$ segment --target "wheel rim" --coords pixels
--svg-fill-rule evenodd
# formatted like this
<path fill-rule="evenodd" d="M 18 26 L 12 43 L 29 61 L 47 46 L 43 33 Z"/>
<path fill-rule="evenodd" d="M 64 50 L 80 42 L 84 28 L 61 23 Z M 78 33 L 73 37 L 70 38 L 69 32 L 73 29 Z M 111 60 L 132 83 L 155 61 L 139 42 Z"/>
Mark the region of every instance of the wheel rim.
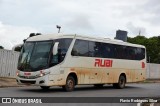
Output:
<path fill-rule="evenodd" d="M 68 80 L 67 86 L 69 90 L 72 90 L 74 86 L 74 84 L 73 80 L 69 79 L 71 80 Z"/>
<path fill-rule="evenodd" d="M 123 87 L 125 83 L 124 79 L 121 79 L 120 82 L 120 86 Z"/>

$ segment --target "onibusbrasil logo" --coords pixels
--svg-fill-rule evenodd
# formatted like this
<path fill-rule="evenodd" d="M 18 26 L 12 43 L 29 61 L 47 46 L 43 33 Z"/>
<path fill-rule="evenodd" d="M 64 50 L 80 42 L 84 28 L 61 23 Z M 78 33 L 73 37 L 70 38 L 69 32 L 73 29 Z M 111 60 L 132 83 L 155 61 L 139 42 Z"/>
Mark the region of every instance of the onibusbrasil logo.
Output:
<path fill-rule="evenodd" d="M 43 100 L 39 99 L 33 98 L 35 99 L 31 98 L 33 99 L 29 98 L 2 98 L 2 103 L 42 103 L 42 101 Z"/>

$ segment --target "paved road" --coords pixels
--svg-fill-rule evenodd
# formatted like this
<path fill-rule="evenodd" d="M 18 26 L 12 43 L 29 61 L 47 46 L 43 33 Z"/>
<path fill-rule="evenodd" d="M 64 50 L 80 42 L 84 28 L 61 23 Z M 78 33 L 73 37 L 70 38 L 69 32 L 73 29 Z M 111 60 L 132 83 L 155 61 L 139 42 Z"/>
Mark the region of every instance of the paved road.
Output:
<path fill-rule="evenodd" d="M 160 83 L 143 83 L 145 84 L 140 83 L 138 84 L 127 84 L 125 89 L 115 89 L 110 85 L 106 85 L 102 88 L 95 88 L 91 85 L 85 85 L 77 86 L 75 90 L 76 91 L 70 92 L 66 92 L 61 89 L 61 87 L 53 87 L 49 89 L 51 90 L 45 91 L 41 90 L 40 87 L 35 87 L 31 86 L 25 87 L 18 87 L 4 88 L 0 88 L 0 96 L 3 97 L 27 97 L 25 96 L 32 97 L 160 97 Z"/>
<path fill-rule="evenodd" d="M 40 87 L 29 87 L 31 86 L 25 87 L 18 87 L 4 88 L 0 88 L 0 97 L 160 97 L 160 83 L 143 83 L 145 84 L 139 83 L 136 83 L 132 84 L 127 84 L 125 89 L 115 89 L 110 85 L 106 85 L 102 88 L 96 89 L 98 88 L 95 88 L 91 85 L 85 85 L 77 86 L 74 92 L 67 92 L 63 91 L 60 87 L 53 87 L 49 89 L 51 90 L 45 91 L 41 90 Z M 95 106 L 106 106 L 106 104 L 104 103 L 102 104 L 92 104 Z M 69 106 L 71 105 L 67 104 L 55 104 L 58 106 L 62 105 Z M 75 104 L 78 106 L 85 106 L 85 104 L 81 104 Z M 113 106 L 117 106 L 117 104 L 110 104 Z M 127 105 L 136 106 L 133 104 L 129 104 Z M 88 104 L 86 104 L 90 106 L 92 103 Z M 128 106 L 124 104 L 123 104 L 122 106 Z M 3 106 L 3 104 L 0 104 L 0 106 Z M 51 104 L 48 104 L 48 106 L 51 106 Z M 17 106 L 19 106 L 18 104 Z"/>

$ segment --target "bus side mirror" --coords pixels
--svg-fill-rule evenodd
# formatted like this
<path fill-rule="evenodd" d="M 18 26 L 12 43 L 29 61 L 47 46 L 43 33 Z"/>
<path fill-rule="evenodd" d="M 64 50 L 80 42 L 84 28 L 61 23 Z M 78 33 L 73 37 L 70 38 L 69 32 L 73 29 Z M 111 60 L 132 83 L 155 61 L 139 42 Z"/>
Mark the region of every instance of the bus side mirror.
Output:
<path fill-rule="evenodd" d="M 53 49 L 52 53 L 53 51 L 53 55 L 57 55 L 58 51 L 58 48 L 59 42 L 55 42 Z"/>

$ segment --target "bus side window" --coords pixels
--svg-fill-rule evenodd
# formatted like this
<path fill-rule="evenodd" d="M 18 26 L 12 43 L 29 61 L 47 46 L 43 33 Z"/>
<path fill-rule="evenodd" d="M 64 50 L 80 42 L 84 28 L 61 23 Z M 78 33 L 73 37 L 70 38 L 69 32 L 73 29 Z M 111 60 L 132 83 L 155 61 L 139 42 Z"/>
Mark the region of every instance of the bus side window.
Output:
<path fill-rule="evenodd" d="M 112 44 L 108 44 L 108 46 L 110 49 L 109 57 L 112 58 L 116 58 L 116 50 L 115 46 L 117 45 Z"/>
<path fill-rule="evenodd" d="M 89 53 L 88 48 L 88 41 L 84 40 L 76 40 L 73 48 L 72 51 L 71 55 L 74 56 L 83 56 L 88 57 L 88 51 Z"/>
<path fill-rule="evenodd" d="M 78 47 L 79 43 L 78 45 L 78 40 L 76 40 L 71 53 L 72 56 L 79 56 Z"/>
<path fill-rule="evenodd" d="M 136 48 L 136 60 L 141 60 L 145 58 L 145 49 L 141 48 Z"/>
<path fill-rule="evenodd" d="M 75 48 L 73 48 L 71 54 L 71 55 L 76 56 L 78 56 L 78 50 Z"/>
<path fill-rule="evenodd" d="M 65 57 L 69 47 L 72 41 L 73 40 L 69 38 L 66 38 L 62 39 L 57 39 L 52 43 L 59 42 L 58 48 L 58 52 L 56 56 L 55 54 L 54 57 L 52 53 L 51 55 L 50 66 L 54 66 L 54 65 L 58 64 L 63 61 Z"/>
<path fill-rule="evenodd" d="M 102 54 L 102 43 L 100 42 L 95 42 L 94 51 L 95 51 L 94 55 L 95 53 L 95 57 L 103 57 Z"/>
<path fill-rule="evenodd" d="M 98 50 L 96 47 L 95 42 L 91 41 L 89 41 L 89 57 L 95 57 L 96 51 L 97 50 Z"/>
<path fill-rule="evenodd" d="M 111 56 L 111 50 L 109 44 L 105 43 L 103 43 L 101 47 L 102 57 L 105 58 L 110 58 Z"/>

